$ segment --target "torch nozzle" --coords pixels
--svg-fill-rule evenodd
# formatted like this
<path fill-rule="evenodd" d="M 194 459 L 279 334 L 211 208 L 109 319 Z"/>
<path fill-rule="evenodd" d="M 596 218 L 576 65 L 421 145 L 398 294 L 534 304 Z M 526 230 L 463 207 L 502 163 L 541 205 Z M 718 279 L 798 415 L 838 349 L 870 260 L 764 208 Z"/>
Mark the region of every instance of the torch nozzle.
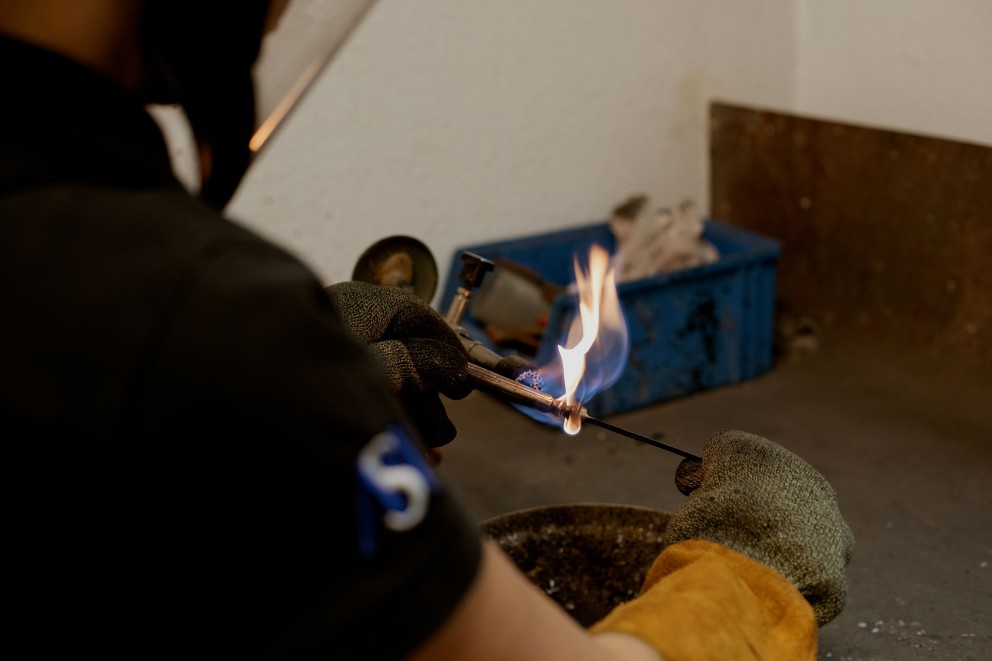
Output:
<path fill-rule="evenodd" d="M 565 401 L 498 374 L 488 369 L 481 367 L 470 362 L 468 366 L 468 379 L 472 386 L 478 389 L 494 395 L 504 400 L 519 404 L 560 418 L 567 418 L 577 415 L 584 419 L 589 415 L 581 404 L 569 405 Z"/>

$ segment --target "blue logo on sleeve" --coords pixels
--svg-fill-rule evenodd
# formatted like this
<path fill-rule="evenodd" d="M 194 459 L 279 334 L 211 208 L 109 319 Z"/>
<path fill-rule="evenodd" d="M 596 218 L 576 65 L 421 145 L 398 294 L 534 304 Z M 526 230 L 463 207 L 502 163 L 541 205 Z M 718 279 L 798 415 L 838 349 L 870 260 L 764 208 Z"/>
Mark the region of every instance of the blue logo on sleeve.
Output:
<path fill-rule="evenodd" d="M 401 427 L 391 426 L 371 439 L 359 453 L 356 463 L 358 487 L 357 499 L 359 520 L 359 552 L 364 556 L 374 555 L 376 547 L 376 530 L 380 521 L 387 529 L 397 532 L 407 531 L 417 526 L 427 514 L 431 495 L 440 490 L 440 483 L 418 448 Z"/>

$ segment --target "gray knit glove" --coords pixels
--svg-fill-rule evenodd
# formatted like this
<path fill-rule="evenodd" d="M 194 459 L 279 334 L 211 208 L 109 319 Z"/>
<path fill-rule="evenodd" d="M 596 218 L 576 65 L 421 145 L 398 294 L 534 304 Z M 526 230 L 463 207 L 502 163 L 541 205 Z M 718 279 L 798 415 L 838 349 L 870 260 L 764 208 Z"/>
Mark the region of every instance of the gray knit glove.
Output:
<path fill-rule="evenodd" d="M 454 439 L 456 432 L 438 396 L 439 392 L 453 399 L 460 399 L 472 391 L 466 382 L 467 357 L 460 341 L 445 320 L 425 302 L 410 292 L 396 287 L 384 287 L 353 281 L 328 286 L 326 291 L 346 327 L 362 341 L 368 344 L 370 351 L 384 366 L 389 385 L 404 403 L 408 415 L 421 433 L 424 441 L 433 447 L 444 445 Z"/>
<path fill-rule="evenodd" d="M 665 543 L 696 539 L 712 541 L 748 556 L 781 573 L 799 590 L 811 605 L 821 626 L 835 617 L 843 608 L 846 596 L 844 569 L 852 555 L 853 535 L 840 514 L 834 490 L 824 477 L 798 456 L 769 440 L 741 431 L 725 431 L 712 438 L 704 449 L 701 465 L 697 460 L 684 460 L 677 470 L 676 486 L 690 497 L 673 516 L 665 532 Z"/>

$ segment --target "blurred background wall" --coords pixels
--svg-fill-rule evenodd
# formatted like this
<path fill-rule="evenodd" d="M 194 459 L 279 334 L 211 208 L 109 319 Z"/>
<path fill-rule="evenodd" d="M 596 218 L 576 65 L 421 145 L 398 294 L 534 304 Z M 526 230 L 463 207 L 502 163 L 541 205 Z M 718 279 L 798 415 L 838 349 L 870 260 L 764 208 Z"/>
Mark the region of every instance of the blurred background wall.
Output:
<path fill-rule="evenodd" d="M 443 273 L 455 246 L 547 230 L 604 218 L 615 203 L 633 192 L 647 192 L 662 206 L 693 198 L 708 212 L 708 105 L 716 99 L 992 145 L 992 85 L 987 84 L 992 56 L 992 4 L 982 0 L 741 0 L 730 2 L 720 0 L 380 0 L 283 130 L 257 161 L 229 209 L 232 216 L 294 250 L 328 282 L 347 279 L 361 251 L 389 234 L 410 234 L 430 245 Z M 170 136 L 182 133 L 167 119 Z"/>

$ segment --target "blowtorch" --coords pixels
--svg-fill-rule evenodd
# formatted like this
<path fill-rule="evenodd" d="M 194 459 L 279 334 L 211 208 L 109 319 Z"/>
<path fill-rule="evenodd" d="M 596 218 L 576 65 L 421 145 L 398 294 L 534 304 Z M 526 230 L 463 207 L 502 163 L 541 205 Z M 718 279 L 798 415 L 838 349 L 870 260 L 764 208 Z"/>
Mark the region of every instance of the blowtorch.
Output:
<path fill-rule="evenodd" d="M 493 262 L 470 252 L 461 252 L 463 265 L 458 277 L 461 282 L 444 318 L 459 338 L 469 358 L 467 376 L 471 385 L 500 399 L 539 411 L 570 422 L 572 427 L 577 429 L 585 422 L 637 441 L 700 462 L 699 457 L 680 449 L 592 417 L 581 403 L 571 404 L 542 391 L 543 384 L 540 371 L 523 358 L 515 355 L 503 356 L 469 334 L 461 324 L 473 291 L 482 284 L 483 278 L 496 267 Z M 429 249 L 421 242 L 409 236 L 392 236 L 375 243 L 364 252 L 355 267 L 352 278 L 378 285 L 402 287 L 429 302 L 434 293 L 437 281 L 437 267 Z"/>
<path fill-rule="evenodd" d="M 648 445 L 668 451 L 688 459 L 701 461 L 700 457 L 678 448 L 616 426 L 591 416 L 581 403 L 572 404 L 541 391 L 540 372 L 519 356 L 502 356 L 469 335 L 461 326 L 461 321 L 467 308 L 473 289 L 479 286 L 486 274 L 494 268 L 493 262 L 470 252 L 463 252 L 461 257 L 464 264 L 459 276 L 462 281 L 450 305 L 445 319 L 459 337 L 470 358 L 467 371 L 469 381 L 475 388 L 486 392 L 506 401 L 527 407 L 571 422 L 573 428 L 579 428 L 582 423 L 588 423 Z M 537 387 L 529 387 L 528 382 Z"/>

